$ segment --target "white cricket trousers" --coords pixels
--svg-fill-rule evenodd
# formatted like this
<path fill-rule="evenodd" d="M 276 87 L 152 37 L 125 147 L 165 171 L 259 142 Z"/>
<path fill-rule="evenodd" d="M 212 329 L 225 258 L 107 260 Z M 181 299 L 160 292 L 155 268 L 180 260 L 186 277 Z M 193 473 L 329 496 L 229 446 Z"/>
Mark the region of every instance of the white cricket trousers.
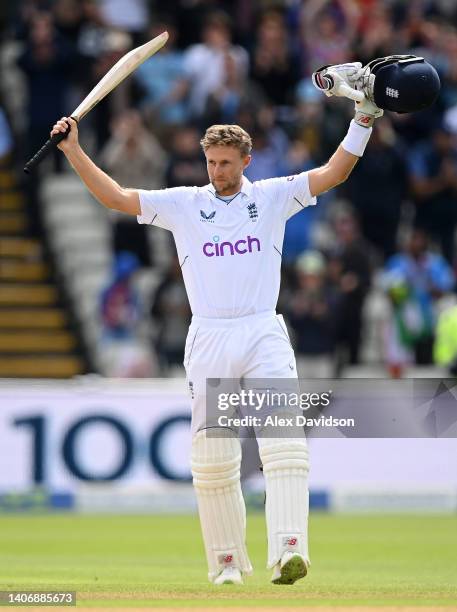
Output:
<path fill-rule="evenodd" d="M 242 379 L 297 379 L 296 362 L 283 317 L 270 310 L 259 313 L 234 319 L 217 319 L 193 317 L 186 342 L 184 364 L 192 400 L 192 450 L 191 465 L 208 565 L 208 576 L 211 582 L 226 565 L 235 565 L 248 575 L 252 570 L 245 542 L 246 512 L 240 484 L 241 444 L 237 437 L 207 438 L 206 379 L 232 379 L 238 383 Z M 285 550 L 297 551 L 308 560 L 308 536 L 307 532 L 308 510 L 308 450 L 304 435 L 299 438 L 257 438 L 266 486 L 266 517 L 268 541 L 268 567 L 272 568 L 279 562 Z"/>
<path fill-rule="evenodd" d="M 193 316 L 185 346 L 184 364 L 192 400 L 192 435 L 206 427 L 206 378 L 240 379 L 245 378 L 260 379 L 297 378 L 297 371 L 294 353 L 283 317 L 272 311 L 266 311 L 255 314 L 231 319 L 216 319 Z"/>

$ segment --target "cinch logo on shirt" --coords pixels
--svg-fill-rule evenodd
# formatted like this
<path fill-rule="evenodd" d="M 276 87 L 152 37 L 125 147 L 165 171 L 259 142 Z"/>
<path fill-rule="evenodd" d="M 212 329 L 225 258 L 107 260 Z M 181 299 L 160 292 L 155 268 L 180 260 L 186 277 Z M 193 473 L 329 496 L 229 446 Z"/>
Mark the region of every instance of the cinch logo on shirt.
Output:
<path fill-rule="evenodd" d="M 260 241 L 256 238 L 249 236 L 245 239 L 240 239 L 234 243 L 227 241 L 219 243 L 219 236 L 213 236 L 213 242 L 208 242 L 204 244 L 202 249 L 205 256 L 209 257 L 241 254 L 252 253 L 255 245 L 257 253 L 261 251 Z"/>

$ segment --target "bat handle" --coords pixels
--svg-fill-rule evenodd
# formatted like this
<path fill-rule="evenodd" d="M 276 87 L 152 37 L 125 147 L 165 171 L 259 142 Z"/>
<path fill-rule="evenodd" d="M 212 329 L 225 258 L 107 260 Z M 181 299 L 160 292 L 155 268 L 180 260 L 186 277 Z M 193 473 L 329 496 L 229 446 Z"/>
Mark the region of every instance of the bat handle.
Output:
<path fill-rule="evenodd" d="M 67 137 L 71 129 L 69 125 L 67 131 L 63 133 L 54 134 L 43 146 L 26 164 L 24 167 L 24 172 L 28 174 L 48 155 L 50 151 L 54 148 L 62 141 Z"/>

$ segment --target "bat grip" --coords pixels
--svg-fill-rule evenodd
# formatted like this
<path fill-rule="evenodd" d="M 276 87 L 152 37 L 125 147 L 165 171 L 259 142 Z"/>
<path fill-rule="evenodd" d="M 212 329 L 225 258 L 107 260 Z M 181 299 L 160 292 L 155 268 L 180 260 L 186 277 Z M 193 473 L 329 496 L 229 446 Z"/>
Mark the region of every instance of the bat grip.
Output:
<path fill-rule="evenodd" d="M 67 131 L 63 133 L 54 134 L 43 146 L 26 164 L 24 167 L 24 172 L 28 174 L 48 155 L 50 151 L 54 148 L 67 137 L 71 129 L 69 125 Z"/>

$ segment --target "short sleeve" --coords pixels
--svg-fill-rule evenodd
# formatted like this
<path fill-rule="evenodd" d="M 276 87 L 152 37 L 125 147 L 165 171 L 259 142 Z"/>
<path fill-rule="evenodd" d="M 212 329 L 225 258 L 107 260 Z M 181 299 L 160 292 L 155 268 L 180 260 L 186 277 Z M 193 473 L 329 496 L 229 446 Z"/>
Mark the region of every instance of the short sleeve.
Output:
<path fill-rule="evenodd" d="M 271 188 L 273 191 L 271 195 L 275 202 L 281 207 L 285 219 L 288 219 L 308 206 L 314 206 L 317 202 L 317 198 L 312 196 L 310 192 L 308 176 L 308 172 L 303 172 L 299 174 L 286 177 L 281 177 L 262 181 L 262 187 Z"/>
<path fill-rule="evenodd" d="M 140 202 L 141 214 L 137 216 L 138 223 L 143 224 L 154 225 L 172 231 L 175 229 L 178 219 L 180 209 L 180 205 L 188 196 L 188 188 L 182 187 L 158 190 L 138 190 Z"/>

